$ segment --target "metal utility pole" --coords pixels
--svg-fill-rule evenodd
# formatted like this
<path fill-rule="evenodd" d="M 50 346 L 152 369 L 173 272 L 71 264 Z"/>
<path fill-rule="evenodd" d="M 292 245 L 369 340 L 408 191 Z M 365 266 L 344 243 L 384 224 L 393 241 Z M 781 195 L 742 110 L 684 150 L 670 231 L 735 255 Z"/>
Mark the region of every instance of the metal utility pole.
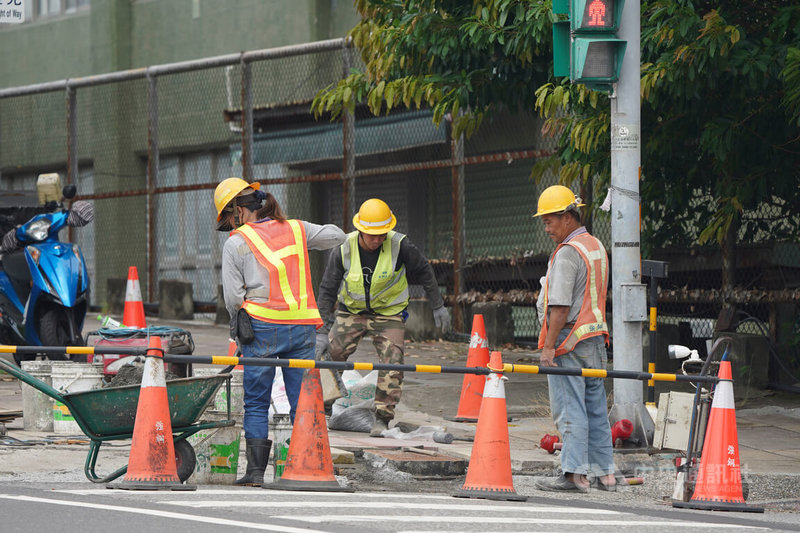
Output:
<path fill-rule="evenodd" d="M 619 78 L 611 97 L 611 208 L 613 321 L 613 370 L 642 371 L 642 322 L 646 321 L 646 288 L 641 279 L 639 182 L 641 169 L 640 99 L 640 1 L 625 1 L 617 36 L 627 42 Z M 612 422 L 623 419 L 633 421 L 635 430 L 632 438 L 639 441 L 640 446 L 646 446 L 651 439 L 653 423 L 643 404 L 643 392 L 641 383 L 630 380 L 614 379 L 614 405 L 609 416 Z"/>

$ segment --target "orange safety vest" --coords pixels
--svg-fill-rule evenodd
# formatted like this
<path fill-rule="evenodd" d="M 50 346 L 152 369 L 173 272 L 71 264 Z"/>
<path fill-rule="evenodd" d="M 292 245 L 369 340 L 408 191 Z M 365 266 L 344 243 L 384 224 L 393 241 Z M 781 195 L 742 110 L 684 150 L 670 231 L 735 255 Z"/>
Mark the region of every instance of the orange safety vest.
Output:
<path fill-rule="evenodd" d="M 556 356 L 572 351 L 577 343 L 587 338 L 604 335 L 607 344 L 609 334 L 605 316 L 608 275 L 608 259 L 605 248 L 599 240 L 587 233 L 583 233 L 572 238 L 569 242 L 561 243 L 550 258 L 549 267 L 553 264 L 556 253 L 563 246 L 571 246 L 577 250 L 586 265 L 587 271 L 586 285 L 582 305 L 575 324 L 562 344 L 555 349 Z M 544 293 L 544 318 L 538 344 L 539 349 L 543 348 L 548 328 L 547 306 L 548 302 L 548 282 L 550 267 L 543 287 Z"/>
<path fill-rule="evenodd" d="M 265 222 L 244 224 L 232 232 L 241 235 L 261 265 L 268 270 L 270 282 L 268 303 L 258 303 L 245 300 L 242 306 L 250 316 L 265 322 L 281 324 L 312 324 L 319 328 L 323 325 L 313 293 L 304 226 L 299 220 L 289 220 L 284 223 L 271 220 Z"/>

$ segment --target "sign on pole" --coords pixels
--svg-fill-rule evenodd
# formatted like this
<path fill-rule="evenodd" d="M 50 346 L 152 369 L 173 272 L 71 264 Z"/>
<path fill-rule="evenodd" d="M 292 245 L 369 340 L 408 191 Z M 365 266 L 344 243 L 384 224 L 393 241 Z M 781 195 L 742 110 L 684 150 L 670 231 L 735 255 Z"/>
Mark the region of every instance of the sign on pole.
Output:
<path fill-rule="evenodd" d="M 25 20 L 25 0 L 0 0 L 0 23 L 23 23 Z"/>

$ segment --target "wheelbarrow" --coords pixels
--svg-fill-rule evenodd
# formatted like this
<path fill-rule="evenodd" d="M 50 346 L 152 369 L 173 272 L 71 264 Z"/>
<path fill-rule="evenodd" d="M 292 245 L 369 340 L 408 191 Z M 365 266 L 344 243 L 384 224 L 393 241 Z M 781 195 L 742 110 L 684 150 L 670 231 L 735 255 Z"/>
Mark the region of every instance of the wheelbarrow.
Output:
<path fill-rule="evenodd" d="M 83 433 L 91 440 L 84 468 L 85 476 L 94 483 L 107 483 L 127 473 L 127 465 L 103 477 L 94 472 L 100 448 L 104 442 L 129 439 L 133 436 L 134 425 L 141 385 L 119 386 L 72 393 L 62 394 L 57 390 L 14 365 L 0 359 L 0 368 L 66 406 Z M 166 385 L 171 419 L 178 477 L 184 482 L 193 473 L 196 463 L 196 456 L 193 448 L 186 439 L 199 431 L 235 425 L 230 413 L 230 372 L 208 376 L 184 378 L 167 381 Z M 224 381 L 227 385 L 228 419 L 211 422 L 197 421 Z"/>

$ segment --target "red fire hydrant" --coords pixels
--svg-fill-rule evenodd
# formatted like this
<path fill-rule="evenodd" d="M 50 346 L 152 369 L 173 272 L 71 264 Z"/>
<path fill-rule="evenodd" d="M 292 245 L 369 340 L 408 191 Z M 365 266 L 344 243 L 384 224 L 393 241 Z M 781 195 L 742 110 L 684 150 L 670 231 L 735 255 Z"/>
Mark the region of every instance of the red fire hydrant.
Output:
<path fill-rule="evenodd" d="M 545 450 L 550 454 L 554 453 L 556 449 L 560 449 L 560 446 L 556 448 L 556 445 L 560 440 L 558 436 L 556 435 L 545 434 L 540 441 L 540 447 Z"/>
<path fill-rule="evenodd" d="M 614 447 L 620 447 L 623 441 L 627 440 L 631 436 L 633 429 L 633 425 L 631 421 L 627 419 L 622 419 L 613 424 L 611 429 L 612 443 Z"/>

